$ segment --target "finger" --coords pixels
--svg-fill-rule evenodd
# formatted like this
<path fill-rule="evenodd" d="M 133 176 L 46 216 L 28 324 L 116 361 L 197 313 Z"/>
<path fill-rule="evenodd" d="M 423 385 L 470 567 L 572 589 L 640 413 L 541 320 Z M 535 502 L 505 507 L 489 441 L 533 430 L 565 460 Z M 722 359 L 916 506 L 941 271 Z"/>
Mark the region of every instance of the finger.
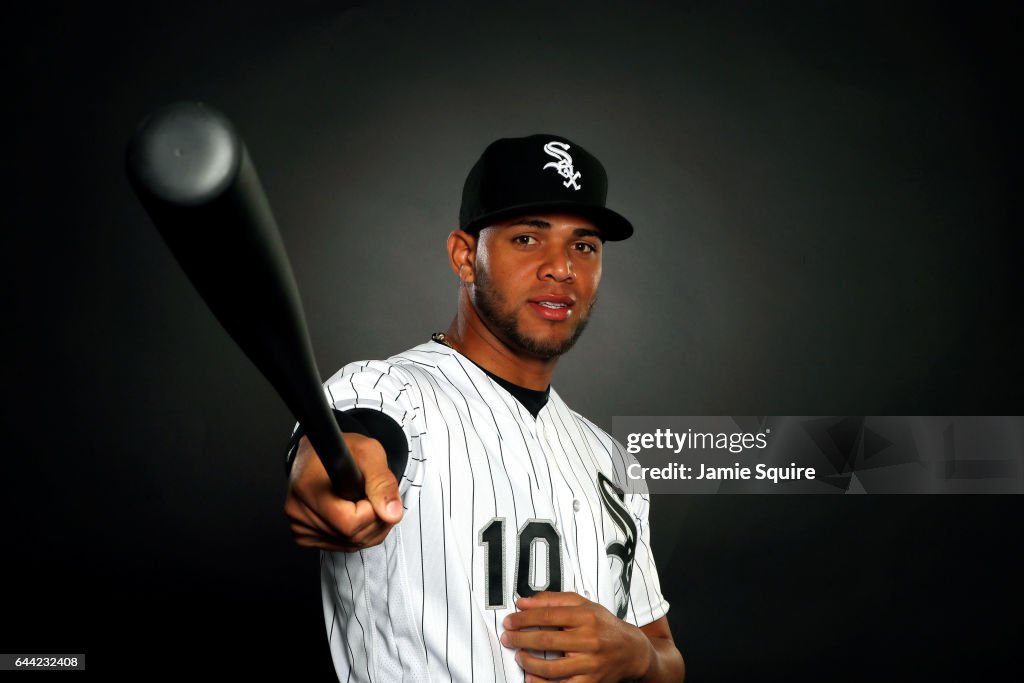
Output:
<path fill-rule="evenodd" d="M 289 523 L 289 528 L 295 536 L 314 534 L 326 537 L 333 535 L 324 523 L 315 516 L 308 507 L 290 495 L 286 502 L 284 510 Z"/>
<path fill-rule="evenodd" d="M 568 683 L 571 679 L 574 683 L 578 683 L 582 680 L 578 678 L 568 679 L 561 678 L 559 679 L 550 679 L 541 677 L 530 673 L 525 673 L 524 683 L 553 683 L 553 681 L 557 681 L 557 683 Z"/>
<path fill-rule="evenodd" d="M 520 630 L 524 628 L 543 626 L 552 626 L 566 628 L 574 628 L 589 622 L 589 611 L 586 607 L 576 606 L 574 607 L 539 607 L 513 613 L 507 616 L 503 623 L 507 630 Z"/>
<path fill-rule="evenodd" d="M 353 503 L 336 498 L 330 493 L 330 498 L 322 500 L 319 508 L 323 513 L 323 517 L 316 515 L 332 532 L 345 537 L 354 537 L 367 531 L 371 526 L 380 521 L 372 505 L 366 500 L 361 500 Z"/>
<path fill-rule="evenodd" d="M 593 679 L 588 679 L 583 677 L 575 676 L 568 678 L 548 679 L 533 674 L 525 673 L 524 683 L 592 683 Z"/>
<path fill-rule="evenodd" d="M 544 678 L 530 673 L 525 673 L 524 683 L 586 683 L 586 679 L 578 677 L 553 679 Z"/>
<path fill-rule="evenodd" d="M 592 672 L 594 667 L 593 658 L 586 656 L 565 657 L 553 659 L 544 659 L 521 650 L 516 655 L 517 662 L 522 669 L 529 674 L 533 674 L 544 679 L 559 679 Z"/>
<path fill-rule="evenodd" d="M 299 543 L 301 539 L 315 539 L 324 543 L 340 545 L 356 545 L 348 539 L 327 534 L 316 528 L 303 524 L 293 522 L 289 524 L 289 528 L 296 542 Z"/>
<path fill-rule="evenodd" d="M 340 533 L 319 523 L 314 527 L 299 524 L 295 526 L 305 526 L 306 530 L 321 536 L 326 540 L 365 547 L 376 545 L 384 540 L 393 526 L 374 518 L 370 522 L 359 527 L 350 533 Z"/>
<path fill-rule="evenodd" d="M 403 509 L 396 478 L 389 468 L 386 453 L 380 442 L 372 438 L 359 434 L 346 432 L 344 436 L 354 455 L 357 464 L 364 478 L 366 497 L 374 509 L 376 516 L 388 524 L 395 524 L 403 517 Z"/>
<path fill-rule="evenodd" d="M 339 533 L 331 529 L 319 524 L 314 528 L 307 525 L 296 524 L 300 531 L 305 531 L 314 535 L 318 535 L 325 540 L 364 547 L 368 547 L 380 543 L 386 536 L 392 526 L 375 519 L 350 533 Z"/>
<path fill-rule="evenodd" d="M 319 530 L 326 535 L 334 535 L 339 533 L 354 532 L 363 527 L 374 519 L 373 515 L 366 516 L 364 509 L 363 515 L 359 516 L 357 506 L 348 501 L 338 500 L 342 504 L 331 507 L 335 516 L 334 522 L 321 516 L 316 510 L 316 503 L 312 503 L 302 496 L 300 491 L 292 491 L 286 499 L 285 508 L 285 515 L 293 522 L 305 525 Z M 330 501 L 325 501 L 330 508 Z"/>
<path fill-rule="evenodd" d="M 381 462 L 376 462 L 363 471 L 366 483 L 366 490 L 367 496 L 378 518 L 390 525 L 396 524 L 402 519 L 404 512 L 397 481 L 394 474 L 387 468 L 386 458 Z"/>
<path fill-rule="evenodd" d="M 296 525 L 292 529 L 293 536 L 297 545 L 304 547 L 314 547 L 326 550 L 349 552 L 359 551 L 379 544 L 384 541 L 387 536 L 387 528 L 368 536 L 352 539 L 325 536 L 314 530 Z"/>
<path fill-rule="evenodd" d="M 316 513 L 314 509 L 299 501 L 290 499 L 286 504 L 286 513 L 293 526 L 292 530 L 294 534 L 304 533 L 322 536 L 324 541 L 340 543 L 342 545 L 373 545 L 380 542 L 379 537 L 385 534 L 390 527 L 377 520 L 370 506 L 364 500 L 362 506 L 354 505 L 348 501 L 338 500 L 340 505 L 335 508 L 336 514 L 333 520 L 327 520 Z"/>
<path fill-rule="evenodd" d="M 325 540 L 332 540 L 330 537 L 324 534 L 318 529 L 302 523 L 292 521 L 289 524 L 289 528 L 292 534 L 297 538 L 301 536 L 315 536 Z"/>
<path fill-rule="evenodd" d="M 357 543 L 365 547 L 376 545 L 383 541 L 387 536 L 393 525 L 389 525 L 378 522 L 351 538 L 352 543 Z"/>
<path fill-rule="evenodd" d="M 544 591 L 529 597 L 523 597 L 516 601 L 517 607 L 522 610 L 540 607 L 573 606 L 586 604 L 590 602 L 577 593 L 573 592 L 558 592 Z"/>
<path fill-rule="evenodd" d="M 301 547 L 333 552 L 338 552 L 351 553 L 363 550 L 363 547 L 346 544 L 328 543 L 317 538 L 297 537 L 295 543 Z"/>
<path fill-rule="evenodd" d="M 293 522 L 289 524 L 289 528 L 293 536 L 297 539 L 304 537 L 309 538 L 315 538 L 327 543 L 331 543 L 343 545 L 359 545 L 365 543 L 365 540 L 355 540 L 348 538 L 326 533 L 321 529 L 300 523 Z"/>
<path fill-rule="evenodd" d="M 377 545 L 385 539 L 391 527 L 378 522 L 368 527 L 357 535 L 351 536 L 341 536 L 325 531 L 321 528 L 314 527 L 301 523 L 292 522 L 288 525 L 297 542 L 299 538 L 314 538 L 323 542 L 343 547 L 347 551 L 353 548 L 360 549 Z"/>
<path fill-rule="evenodd" d="M 579 632 L 560 629 L 554 629 L 521 631 L 507 630 L 502 633 L 499 639 L 502 644 L 509 648 L 542 651 L 572 652 L 578 653 L 595 651 L 598 644 L 593 636 L 588 636 Z"/>

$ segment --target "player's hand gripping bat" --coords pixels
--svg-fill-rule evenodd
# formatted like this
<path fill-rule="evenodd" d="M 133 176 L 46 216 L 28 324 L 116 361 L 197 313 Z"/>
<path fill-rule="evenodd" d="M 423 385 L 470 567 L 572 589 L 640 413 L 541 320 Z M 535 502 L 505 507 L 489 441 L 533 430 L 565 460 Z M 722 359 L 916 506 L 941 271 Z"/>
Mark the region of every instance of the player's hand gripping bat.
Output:
<path fill-rule="evenodd" d="M 159 109 L 144 120 L 128 145 L 126 157 L 127 174 L 137 195 L 185 272 L 219 321 L 276 390 L 303 427 L 329 475 L 334 492 L 351 502 L 364 497 L 364 485 L 326 400 L 309 339 L 299 295 L 279 231 L 252 162 L 240 137 L 224 115 L 200 103 L 178 103 Z"/>

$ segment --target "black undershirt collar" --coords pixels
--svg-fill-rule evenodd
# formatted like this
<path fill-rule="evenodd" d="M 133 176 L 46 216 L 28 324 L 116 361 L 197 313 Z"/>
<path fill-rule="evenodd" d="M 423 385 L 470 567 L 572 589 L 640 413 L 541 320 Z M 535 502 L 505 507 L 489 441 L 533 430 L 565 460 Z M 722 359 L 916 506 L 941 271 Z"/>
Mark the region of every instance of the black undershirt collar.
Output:
<path fill-rule="evenodd" d="M 522 404 L 533 417 L 536 419 L 540 411 L 548 402 L 550 390 L 550 386 L 543 391 L 529 389 L 513 383 L 498 376 L 479 365 L 474 362 L 474 364 L 484 372 L 493 380 L 507 391 Z M 440 343 L 433 339 L 435 343 Z"/>

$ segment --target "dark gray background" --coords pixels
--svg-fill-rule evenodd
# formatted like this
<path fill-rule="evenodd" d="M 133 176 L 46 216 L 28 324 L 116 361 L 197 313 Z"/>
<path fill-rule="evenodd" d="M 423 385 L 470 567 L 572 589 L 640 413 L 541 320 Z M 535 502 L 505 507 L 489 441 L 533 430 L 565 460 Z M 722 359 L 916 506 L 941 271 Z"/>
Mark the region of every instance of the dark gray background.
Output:
<path fill-rule="evenodd" d="M 143 3 L 129 10 L 72 4 L 30 8 L 8 18 L 8 186 L 3 253 L 7 326 L 2 651 L 87 651 L 90 670 L 107 680 L 145 667 L 187 673 L 204 654 L 219 673 L 289 671 L 331 676 L 320 611 L 316 556 L 293 547 L 282 514 L 282 450 L 292 423 L 282 404 L 207 312 L 130 193 L 122 172 L 122 147 L 145 112 L 176 99 L 207 100 L 233 118 L 256 161 L 294 264 L 323 376 L 350 360 L 388 356 L 445 327 L 454 313 L 455 281 L 444 262 L 443 239 L 455 223 L 462 180 L 484 145 L 497 136 L 558 131 L 603 159 L 611 175 L 610 203 L 638 226 L 635 238 L 609 247 L 601 298 L 590 330 L 557 371 L 555 385 L 570 404 L 607 428 L 618 415 L 1022 414 L 1020 259 L 1019 5 L 844 3 L 279 3 Z M 1021 504 L 1019 497 L 659 497 L 654 501 L 654 540 L 673 628 L 693 680 L 951 680 L 1007 665 L 1020 634 Z"/>

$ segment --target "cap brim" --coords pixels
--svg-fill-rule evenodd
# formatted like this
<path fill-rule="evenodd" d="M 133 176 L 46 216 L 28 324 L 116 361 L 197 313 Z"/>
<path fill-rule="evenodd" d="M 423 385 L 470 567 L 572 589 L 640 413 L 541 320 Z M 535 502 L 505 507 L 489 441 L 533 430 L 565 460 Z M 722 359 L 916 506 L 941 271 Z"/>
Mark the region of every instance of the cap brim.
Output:
<path fill-rule="evenodd" d="M 504 208 L 499 211 L 488 213 L 475 219 L 462 229 L 468 232 L 476 232 L 497 222 L 533 213 L 563 212 L 579 215 L 593 222 L 601 231 L 601 236 L 604 241 L 620 241 L 629 238 L 634 232 L 632 224 L 619 214 L 607 208 L 570 201 L 558 201 L 556 202 L 541 202 L 518 205 Z"/>

